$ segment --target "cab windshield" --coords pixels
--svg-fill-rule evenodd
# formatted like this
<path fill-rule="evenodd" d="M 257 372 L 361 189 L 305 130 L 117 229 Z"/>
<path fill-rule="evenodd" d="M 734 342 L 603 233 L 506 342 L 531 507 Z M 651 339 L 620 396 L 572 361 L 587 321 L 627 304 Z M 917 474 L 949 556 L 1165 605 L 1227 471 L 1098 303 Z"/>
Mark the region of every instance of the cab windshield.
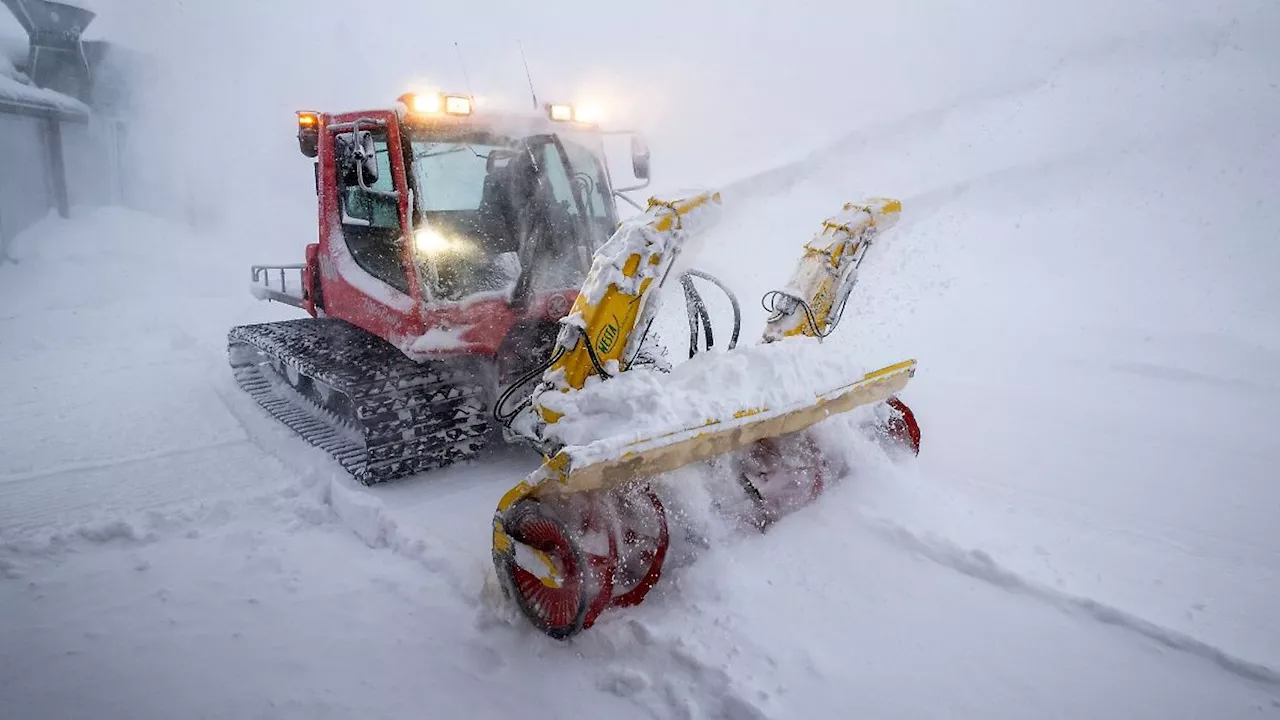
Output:
<path fill-rule="evenodd" d="M 609 201 L 607 179 L 591 152 L 579 146 L 562 145 L 549 136 L 524 139 L 487 136 L 444 140 L 411 136 L 416 252 L 422 276 L 433 297 L 457 300 L 476 293 L 499 291 L 545 291 L 578 288 L 585 277 L 593 251 L 613 232 L 612 205 Z"/>

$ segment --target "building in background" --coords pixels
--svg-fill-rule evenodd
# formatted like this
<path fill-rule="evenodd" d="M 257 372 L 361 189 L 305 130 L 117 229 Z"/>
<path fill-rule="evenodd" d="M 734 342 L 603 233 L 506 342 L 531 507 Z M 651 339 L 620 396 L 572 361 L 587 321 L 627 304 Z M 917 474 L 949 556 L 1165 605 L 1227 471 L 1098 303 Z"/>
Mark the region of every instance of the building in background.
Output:
<path fill-rule="evenodd" d="M 146 65 L 138 55 L 107 41 L 84 41 L 83 34 L 96 15 L 72 3 L 43 0 L 0 0 L 16 19 L 28 37 L 0 37 L 0 156 L 6 160 L 0 164 L 0 263 L 7 257 L 7 245 L 18 233 L 48 215 L 51 210 L 67 217 L 73 205 L 130 204 L 124 175 L 129 123 L 135 107 L 135 93 Z"/>

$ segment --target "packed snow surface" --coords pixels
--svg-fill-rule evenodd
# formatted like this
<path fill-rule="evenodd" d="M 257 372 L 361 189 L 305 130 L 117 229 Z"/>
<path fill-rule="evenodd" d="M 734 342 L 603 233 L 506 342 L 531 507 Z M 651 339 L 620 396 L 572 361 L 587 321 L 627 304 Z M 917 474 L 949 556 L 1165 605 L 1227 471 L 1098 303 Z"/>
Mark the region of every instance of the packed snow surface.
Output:
<path fill-rule="evenodd" d="M 207 100 L 276 118 L 278 132 L 236 136 L 237 152 L 264 142 L 290 160 L 203 178 L 225 184 L 223 222 L 200 226 L 118 209 L 77 209 L 72 220 L 49 219 L 16 238 L 0 273 L 0 699 L 5 717 L 468 717 L 749 718 L 1255 718 L 1280 717 L 1280 535 L 1275 528 L 1280 460 L 1280 243 L 1280 106 L 1277 8 L 1272 3 L 1131 3 L 872 4 L 804 11 L 775 4 L 751 14 L 678 15 L 699 28 L 643 68 L 671 98 L 669 133 L 653 139 L 672 186 L 725 178 L 723 222 L 705 235 L 695 265 L 729 282 L 744 301 L 744 345 L 758 335 L 765 313 L 753 300 L 785 282 L 805 240 L 845 202 L 876 194 L 903 199 L 900 222 L 871 249 L 841 327 L 822 347 L 871 369 L 915 357 L 920 369 L 903 395 L 924 426 L 920 458 L 890 457 L 841 416 L 815 426 L 822 447 L 850 468 L 815 502 L 760 534 L 717 531 L 714 490 L 735 484 L 712 469 L 690 466 L 653 481 L 680 516 L 682 555 L 642 607 L 612 611 L 568 644 L 547 639 L 492 595 L 489 525 L 497 499 L 540 462 L 521 448 L 497 449 L 476 462 L 370 489 L 355 486 L 333 461 L 269 418 L 233 384 L 225 359 L 227 328 L 298 313 L 256 301 L 243 288 L 249 263 L 299 260 L 315 233 L 311 166 L 296 154 L 289 111 L 312 103 L 280 88 L 359 92 L 331 77 L 354 56 L 274 51 L 254 37 L 287 42 L 298 15 L 245 19 L 218 3 L 190 10 L 201 22 L 221 11 L 235 51 L 263 61 L 254 73 L 194 68 L 191 84 Z M 783 125 L 754 91 L 785 74 L 796 88 L 857 87 L 857 91 L 811 94 L 821 108 Z M 731 58 L 712 68 L 718 82 L 677 83 L 704 45 Z M 356 64 L 389 58 L 420 64 L 423 41 L 410 48 L 370 47 Z M 659 318 L 674 354 L 686 327 L 677 301 Z M 156 33 L 210 57 L 216 36 Z M 698 144 L 699 110 L 715 107 L 722 132 Z M 347 13 L 333 12 L 333 39 L 349 37 Z M 726 155 L 759 172 L 730 174 Z M 328 33 L 325 14 L 311 12 L 317 34 Z M 709 299 L 721 327 L 728 305 Z"/>

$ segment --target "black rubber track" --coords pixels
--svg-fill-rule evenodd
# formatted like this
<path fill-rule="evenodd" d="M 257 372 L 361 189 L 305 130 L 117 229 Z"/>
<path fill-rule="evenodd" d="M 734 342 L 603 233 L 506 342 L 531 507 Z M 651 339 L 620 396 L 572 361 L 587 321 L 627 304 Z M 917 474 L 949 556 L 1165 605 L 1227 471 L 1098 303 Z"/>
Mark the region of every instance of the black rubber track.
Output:
<path fill-rule="evenodd" d="M 414 362 L 383 340 L 341 320 L 309 318 L 235 327 L 228 334 L 229 361 L 238 384 L 266 410 L 313 445 L 329 453 L 362 484 L 373 484 L 470 459 L 482 448 L 490 430 L 484 375 L 480 364 L 466 357 L 453 361 Z"/>

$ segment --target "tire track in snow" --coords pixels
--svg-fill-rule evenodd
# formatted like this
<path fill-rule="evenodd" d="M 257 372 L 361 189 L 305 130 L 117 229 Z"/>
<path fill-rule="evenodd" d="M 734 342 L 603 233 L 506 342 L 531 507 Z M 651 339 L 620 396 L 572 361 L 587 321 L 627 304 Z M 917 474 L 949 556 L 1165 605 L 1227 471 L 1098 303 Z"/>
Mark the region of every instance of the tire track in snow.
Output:
<path fill-rule="evenodd" d="M 543 652 L 572 654 L 592 665 L 593 685 L 600 692 L 628 700 L 655 718 L 707 718 L 711 720 L 764 720 L 768 716 L 726 672 L 701 660 L 683 638 L 668 636 L 633 618 L 603 625 L 567 644 L 548 639 L 531 626 L 510 601 L 503 596 L 485 549 L 478 564 L 473 552 L 432 534 L 413 531 L 383 497 L 357 484 L 326 455 L 284 428 L 229 383 L 215 383 L 215 391 L 257 449 L 295 470 L 299 482 L 331 513 L 334 521 L 372 550 L 387 551 L 420 565 L 441 582 L 443 590 L 476 609 L 476 635 L 460 654 L 477 658 L 482 667 L 491 667 L 515 646 L 540 656 Z M 397 482 L 425 482 L 420 476 Z"/>
<path fill-rule="evenodd" d="M 54 555 L 81 539 L 98 545 L 112 540 L 145 541 L 158 537 L 156 530 L 174 531 L 198 518 L 224 512 L 220 508 L 227 502 L 271 497 L 278 488 L 267 482 L 260 468 L 263 458 L 249 442 L 240 440 L 132 457 L 118 462 L 93 462 L 0 485 L 0 553 L 11 551 L 30 556 Z"/>
<path fill-rule="evenodd" d="M 27 472 L 22 472 L 0 475 L 0 487 L 41 479 L 96 470 L 113 468 L 199 453 L 203 451 L 226 448 L 246 443 L 246 439 L 242 438 L 168 449 L 159 451 L 93 461 L 87 461 Z"/>
<path fill-rule="evenodd" d="M 593 683 L 596 690 L 629 700 L 656 719 L 673 718 L 719 720 L 767 720 L 779 710 L 769 693 L 734 675 L 721 661 L 703 658 L 708 649 L 699 640 L 659 627 L 634 615 L 630 617 L 616 616 L 569 641 L 566 645 L 555 647 L 556 651 L 572 652 L 594 667 Z M 719 642 L 733 646 L 741 642 L 727 635 L 731 631 L 720 627 L 715 634 Z M 513 621 L 524 627 L 526 621 L 514 611 Z"/>
<path fill-rule="evenodd" d="M 433 537 L 416 537 L 405 530 L 381 498 L 363 489 L 325 452 L 312 446 L 281 424 L 235 387 L 228 377 L 212 383 L 215 393 L 247 436 L 249 442 L 265 455 L 275 459 L 296 473 L 298 485 L 315 496 L 315 500 L 326 508 L 343 527 L 371 549 L 385 549 L 421 565 L 463 597 L 472 598 L 476 596 L 483 581 L 470 572 L 464 562 L 457 561 L 457 550 Z"/>
<path fill-rule="evenodd" d="M 566 644 L 548 639 L 532 627 L 500 590 L 485 547 L 478 557 L 475 552 L 441 537 L 405 527 L 406 519 L 377 494 L 357 484 L 326 455 L 284 428 L 228 382 L 216 382 L 215 391 L 255 447 L 293 469 L 300 480 L 332 514 L 338 523 L 372 550 L 386 550 L 422 566 L 450 592 L 475 609 L 478 634 L 463 652 L 483 657 L 501 657 L 515 646 L 539 655 L 544 652 L 572 654 L 589 664 L 595 690 L 628 700 L 655 718 L 706 718 L 710 720 L 764 720 L 770 716 L 756 695 L 723 669 L 699 657 L 701 648 L 685 638 L 655 629 L 638 619 L 617 617 Z M 397 482 L 425 482 L 420 476 Z"/>
<path fill-rule="evenodd" d="M 1156 624 L 1134 614 L 1089 598 L 1059 591 L 1024 577 L 998 564 L 986 553 L 977 549 L 965 549 L 947 540 L 935 536 L 921 535 L 889 521 L 864 515 L 867 526 L 890 544 L 963 574 L 1015 593 L 1019 593 L 1074 614 L 1133 633 L 1170 649 L 1199 657 L 1240 678 L 1280 689 L 1280 670 L 1236 656 L 1218 647 L 1186 634 Z"/>
<path fill-rule="evenodd" d="M 704 662 L 678 637 L 666 637 L 635 618 L 599 626 L 590 637 L 580 638 L 574 651 L 603 665 L 594 680 L 597 690 L 629 699 L 656 717 L 767 718 L 767 710 L 748 696 L 727 673 Z M 486 606 L 481 612 L 504 614 L 494 607 L 493 587 L 469 571 L 468 563 L 458 561 L 452 549 L 406 531 L 381 498 L 344 481 L 325 456 L 273 424 L 265 413 L 258 417 L 255 406 L 240 402 L 219 387 L 219 395 L 259 449 L 295 467 L 341 524 L 372 549 L 384 549 L 425 566 L 457 594 Z M 1218 647 L 1095 600 L 1054 590 L 1003 568 L 982 550 L 967 550 L 945 539 L 918 535 L 889 521 L 866 517 L 868 528 L 889 544 L 960 573 L 1011 592 L 1022 594 L 1067 612 L 1133 633 L 1170 649 L 1204 659 L 1239 678 L 1280 689 L 1280 671 L 1233 655 Z M 523 628 L 520 618 L 490 618 L 479 626 L 481 630 L 512 626 Z M 493 649 L 482 641 L 477 647 Z"/>

